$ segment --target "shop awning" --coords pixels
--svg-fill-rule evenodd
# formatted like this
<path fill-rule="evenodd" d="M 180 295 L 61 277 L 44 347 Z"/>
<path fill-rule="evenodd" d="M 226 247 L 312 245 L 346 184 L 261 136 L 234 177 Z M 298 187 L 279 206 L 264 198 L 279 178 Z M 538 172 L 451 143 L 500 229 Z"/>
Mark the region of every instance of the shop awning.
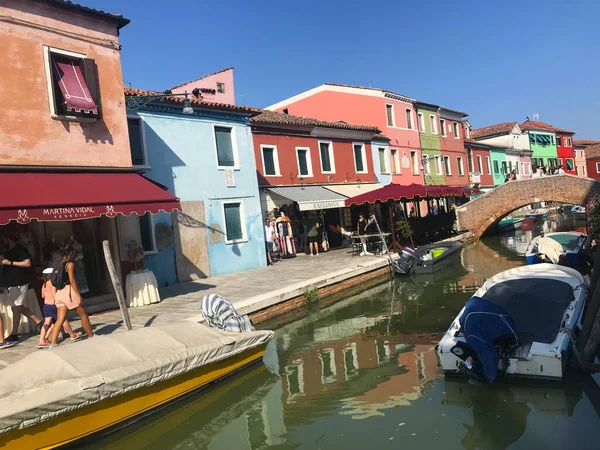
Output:
<path fill-rule="evenodd" d="M 98 114 L 98 108 L 90 92 L 80 66 L 80 61 L 66 58 L 62 59 L 54 56 L 52 58 L 53 69 L 60 89 L 62 93 L 68 111 L 86 113 Z"/>
<path fill-rule="evenodd" d="M 322 186 L 329 190 L 335 192 L 344 196 L 350 198 L 366 193 L 379 189 L 383 187 L 381 184 L 377 183 L 362 183 L 360 184 L 354 184 L 332 185 Z"/>
<path fill-rule="evenodd" d="M 276 194 L 298 203 L 300 211 L 328 209 L 344 207 L 347 197 L 327 189 L 321 186 L 287 186 L 283 187 L 270 187 L 269 191 Z"/>
<path fill-rule="evenodd" d="M 65 221 L 86 219 L 103 216 L 114 217 L 118 214 L 129 215 L 133 213 L 140 215 L 147 213 L 155 214 L 162 211 L 169 213 L 181 209 L 178 198 L 171 194 L 162 187 L 136 173 L 69 173 L 46 172 L 32 173 L 6 172 L 0 174 L 0 224 L 6 224 L 13 221 L 23 224 L 35 219 L 42 221 Z"/>
<path fill-rule="evenodd" d="M 458 197 L 470 195 L 480 190 L 455 186 L 448 186 L 444 185 L 430 186 L 413 184 L 409 185 L 399 185 L 391 184 L 376 190 L 350 198 L 346 200 L 346 205 L 349 206 L 354 204 L 359 205 L 365 203 L 373 204 L 377 202 L 398 201 L 404 200 L 409 201 L 417 197 L 421 199 L 445 197 Z"/>

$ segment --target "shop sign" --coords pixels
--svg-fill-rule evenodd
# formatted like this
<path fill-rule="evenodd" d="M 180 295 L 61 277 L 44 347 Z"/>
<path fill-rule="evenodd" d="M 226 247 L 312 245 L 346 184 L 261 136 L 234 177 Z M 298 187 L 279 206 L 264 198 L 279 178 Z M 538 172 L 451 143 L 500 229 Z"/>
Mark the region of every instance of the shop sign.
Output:
<path fill-rule="evenodd" d="M 49 208 L 42 210 L 42 215 L 37 219 L 42 220 L 72 220 L 81 219 L 89 217 L 98 217 L 100 214 L 95 211 L 93 207 L 87 207 L 84 206 L 80 207 Z"/>
<path fill-rule="evenodd" d="M 326 201 L 322 202 L 304 203 L 299 203 L 299 208 L 301 211 L 312 210 L 317 210 L 337 208 L 341 208 L 345 207 L 345 200 L 339 200 L 337 201 Z"/>

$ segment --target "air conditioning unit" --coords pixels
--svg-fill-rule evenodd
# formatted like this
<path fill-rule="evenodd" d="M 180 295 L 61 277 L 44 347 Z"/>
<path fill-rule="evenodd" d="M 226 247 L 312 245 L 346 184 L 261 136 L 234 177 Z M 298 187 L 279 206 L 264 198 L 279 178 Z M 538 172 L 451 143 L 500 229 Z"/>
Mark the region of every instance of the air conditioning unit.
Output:
<path fill-rule="evenodd" d="M 473 184 L 477 183 L 481 183 L 481 176 L 480 172 L 474 172 L 470 174 L 470 182 Z"/>
<path fill-rule="evenodd" d="M 410 167 L 410 159 L 407 157 L 403 157 L 402 160 L 402 168 L 409 169 Z"/>

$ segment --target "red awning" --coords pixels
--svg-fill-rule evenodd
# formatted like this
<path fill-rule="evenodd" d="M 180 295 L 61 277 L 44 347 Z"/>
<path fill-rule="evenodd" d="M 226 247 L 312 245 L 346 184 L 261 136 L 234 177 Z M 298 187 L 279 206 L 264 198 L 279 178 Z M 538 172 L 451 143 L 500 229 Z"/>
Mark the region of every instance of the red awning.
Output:
<path fill-rule="evenodd" d="M 133 213 L 140 215 L 147 213 L 155 214 L 162 211 L 169 213 L 175 210 L 181 210 L 179 199 L 161 187 L 136 173 L 15 173 L 0 173 L 0 224 L 4 225 L 12 221 L 23 224 L 35 219 L 42 221 L 65 221 L 78 220 L 104 216 L 113 218 L 118 214 L 129 215 Z"/>
<path fill-rule="evenodd" d="M 90 92 L 78 61 L 67 58 L 63 59 L 52 56 L 53 69 L 60 89 L 63 95 L 65 102 L 67 111 L 86 113 L 98 114 L 98 108 Z"/>
<path fill-rule="evenodd" d="M 359 205 L 365 203 L 373 204 L 377 202 L 386 202 L 389 200 L 398 201 L 403 200 L 410 201 L 417 197 L 423 199 L 437 197 L 458 197 L 478 192 L 478 190 L 456 186 L 447 186 L 443 185 L 433 186 L 429 186 L 413 184 L 405 186 L 392 183 L 384 187 L 346 200 L 345 202 L 346 206 L 354 205 Z"/>

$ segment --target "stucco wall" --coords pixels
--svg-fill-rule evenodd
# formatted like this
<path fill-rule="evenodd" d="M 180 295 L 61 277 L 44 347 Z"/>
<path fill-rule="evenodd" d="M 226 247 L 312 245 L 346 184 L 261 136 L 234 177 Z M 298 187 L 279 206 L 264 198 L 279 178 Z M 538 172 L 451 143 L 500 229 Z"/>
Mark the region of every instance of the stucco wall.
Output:
<path fill-rule="evenodd" d="M 464 129 L 460 120 L 454 120 L 450 117 L 446 117 L 440 116 L 440 118 L 445 120 L 446 133 L 446 137 L 439 135 L 441 152 L 443 156 L 447 156 L 450 158 L 451 170 L 451 175 L 445 175 L 445 184 L 453 186 L 467 186 L 469 183 L 467 157 L 467 153 L 464 144 Z M 455 121 L 458 124 L 459 138 L 455 138 L 453 129 Z M 458 158 L 462 158 L 463 174 L 460 176 Z M 440 125 L 438 119 L 438 129 Z"/>
<path fill-rule="evenodd" d="M 480 187 L 486 187 L 493 186 L 494 182 L 492 174 L 493 167 L 487 168 L 486 158 L 490 158 L 490 165 L 492 164 L 490 154 L 488 150 L 473 148 L 472 152 L 473 160 L 473 166 L 474 172 L 478 172 L 479 166 L 478 168 L 477 157 L 481 157 Z"/>
<path fill-rule="evenodd" d="M 131 159 L 124 101 L 121 63 L 116 26 L 79 15 L 36 3 L 13 0 L 6 0 L 0 6 L 0 17 L 6 18 L 0 21 L 0 57 L 3 62 L 2 79 L 0 86 L 0 127 L 0 162 L 5 165 L 101 166 L 120 167 L 131 167 Z M 94 123 L 83 123 L 60 121 L 51 118 L 44 53 L 44 45 L 84 55 L 95 60 L 98 70 L 102 118 Z"/>
<path fill-rule="evenodd" d="M 569 174 L 576 175 L 575 164 L 575 157 L 573 143 L 573 136 L 569 134 L 564 134 L 556 133 L 556 138 L 560 137 L 560 140 L 556 139 L 557 147 L 557 154 L 563 166 L 564 171 Z M 566 160 L 571 159 L 573 164 L 573 169 L 569 171 Z M 571 145 L 564 145 L 566 139 L 564 138 L 569 138 L 571 142 Z"/>
<path fill-rule="evenodd" d="M 502 162 L 506 160 L 505 150 L 495 149 L 490 149 L 490 156 L 492 167 L 492 176 L 494 185 L 497 186 L 503 184 L 505 179 L 505 175 L 502 170 Z M 494 161 L 498 161 L 498 173 L 494 169 Z"/>
<path fill-rule="evenodd" d="M 377 180 L 381 185 L 385 186 L 391 183 L 393 178 L 389 171 L 386 173 L 383 172 L 380 164 L 379 153 L 380 148 L 386 148 L 387 161 L 388 167 L 391 167 L 390 162 L 390 157 L 391 159 L 389 144 L 386 142 L 379 142 L 375 141 L 371 143 L 371 149 L 372 163 L 374 168 L 376 181 Z"/>
<path fill-rule="evenodd" d="M 417 110 L 417 114 L 422 112 L 424 119 L 425 132 L 420 132 L 420 143 L 422 154 L 428 156 L 430 161 L 429 166 L 430 174 L 425 176 L 425 184 L 431 184 L 441 185 L 445 184 L 445 179 L 443 169 L 443 160 L 442 163 L 442 171 L 439 175 L 436 169 L 435 157 L 442 155 L 440 144 L 439 118 L 436 110 L 419 107 Z M 438 125 L 438 134 L 433 134 L 429 118 L 430 115 L 434 115 L 436 122 Z M 418 128 L 418 117 L 415 123 Z"/>
<path fill-rule="evenodd" d="M 196 88 L 205 88 L 217 90 L 217 83 L 224 83 L 225 92 L 223 93 L 215 92 L 214 94 L 210 93 L 202 93 L 203 99 L 210 102 L 215 102 L 236 105 L 234 87 L 234 69 L 230 68 L 194 81 L 189 82 L 173 89 L 173 92 L 178 93 L 182 93 L 186 91 L 190 93 Z"/>
<path fill-rule="evenodd" d="M 168 187 L 170 191 L 184 202 L 204 201 L 205 224 L 195 219 L 196 226 L 207 231 L 208 250 L 211 276 L 266 266 L 265 249 L 260 202 L 252 142 L 248 120 L 209 114 L 201 117 L 178 116 L 165 113 L 140 112 L 140 116 L 143 120 L 148 157 L 151 168 L 147 173 L 149 177 Z M 235 187 L 226 187 L 225 182 L 225 171 L 217 169 L 217 160 L 213 124 L 233 127 L 234 144 L 237 148 L 240 169 L 234 171 Z M 223 203 L 228 201 L 238 201 L 242 203 L 247 241 L 233 244 L 225 244 Z M 168 263 L 172 264 L 173 258 L 167 258 Z M 201 269 L 197 275 L 201 277 Z"/>
<path fill-rule="evenodd" d="M 533 151 L 532 158 L 544 158 L 544 164 L 549 167 L 548 158 L 557 158 L 557 150 L 556 143 L 555 139 L 553 144 L 543 146 L 536 143 L 531 143 L 530 139 L 530 149 Z M 539 131 L 530 131 L 529 134 L 550 136 L 554 140 L 554 133 L 543 132 Z"/>

